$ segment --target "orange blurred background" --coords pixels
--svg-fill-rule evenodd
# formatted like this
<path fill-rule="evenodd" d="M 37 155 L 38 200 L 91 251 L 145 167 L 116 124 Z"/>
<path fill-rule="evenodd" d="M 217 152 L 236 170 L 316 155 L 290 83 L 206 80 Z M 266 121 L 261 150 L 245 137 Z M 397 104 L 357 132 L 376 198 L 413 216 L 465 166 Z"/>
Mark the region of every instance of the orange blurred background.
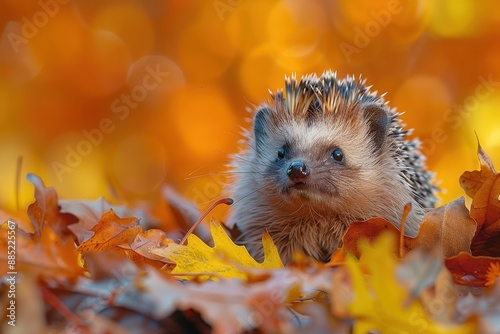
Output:
<path fill-rule="evenodd" d="M 436 171 L 442 187 L 448 191 L 440 196 L 446 202 L 463 195 L 457 181 L 461 173 L 477 167 L 475 130 L 495 163 L 500 166 L 500 124 L 498 115 L 500 103 L 500 2 L 492 0 L 444 0 L 282 1 L 264 0 L 162 1 L 114 0 L 4 0 L 0 16 L 2 31 L 0 47 L 0 207 L 15 209 L 15 181 L 17 156 L 23 155 L 23 173 L 36 172 L 64 198 L 91 198 L 119 195 L 130 200 L 155 197 L 162 182 L 171 184 L 203 209 L 221 194 L 228 154 L 236 152 L 241 126 L 247 126 L 245 109 L 267 98 L 269 89 L 274 91 L 283 86 L 284 75 L 296 72 L 298 76 L 312 72 L 320 74 L 326 69 L 336 70 L 340 76 L 362 74 L 377 91 L 386 93 L 391 105 L 404 113 L 403 119 L 423 142 L 429 167 Z M 23 207 L 32 201 L 33 188 L 22 178 L 20 199 Z"/>

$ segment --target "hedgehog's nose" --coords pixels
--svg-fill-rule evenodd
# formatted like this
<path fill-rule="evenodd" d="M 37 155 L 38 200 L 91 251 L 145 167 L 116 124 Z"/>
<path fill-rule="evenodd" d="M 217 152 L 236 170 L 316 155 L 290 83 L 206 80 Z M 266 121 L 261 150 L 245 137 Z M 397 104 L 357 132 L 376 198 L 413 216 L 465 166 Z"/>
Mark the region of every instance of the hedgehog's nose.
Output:
<path fill-rule="evenodd" d="M 287 170 L 287 174 L 289 178 L 292 182 L 298 183 L 304 181 L 305 179 L 310 173 L 309 169 L 303 161 L 298 160 L 292 162 Z"/>

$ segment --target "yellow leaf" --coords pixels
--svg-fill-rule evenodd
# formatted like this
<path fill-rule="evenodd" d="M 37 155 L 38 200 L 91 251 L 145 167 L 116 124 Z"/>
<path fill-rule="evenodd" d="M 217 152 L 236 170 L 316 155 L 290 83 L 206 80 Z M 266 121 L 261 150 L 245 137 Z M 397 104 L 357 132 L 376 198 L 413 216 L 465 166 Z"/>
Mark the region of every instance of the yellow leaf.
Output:
<path fill-rule="evenodd" d="M 360 244 L 361 256 L 359 262 L 352 256 L 347 257 L 346 266 L 351 278 L 354 294 L 354 298 L 349 307 L 350 316 L 356 319 L 353 334 L 362 334 L 374 331 L 385 333 L 457 333 L 475 333 L 475 323 L 469 322 L 460 325 L 435 323 L 427 314 L 419 299 L 409 300 L 409 293 L 395 278 L 397 260 L 393 254 L 395 246 L 395 239 L 393 235 L 384 233 L 370 245 L 366 242 Z"/>
<path fill-rule="evenodd" d="M 176 274 L 183 278 L 192 279 L 196 275 L 199 279 L 203 280 L 220 277 L 229 278 L 238 278 L 246 281 L 248 276 L 248 269 L 271 269 L 284 268 L 276 247 L 267 231 L 264 234 L 262 239 L 264 251 L 264 260 L 261 264 L 252 258 L 244 246 L 239 246 L 233 243 L 233 242 L 218 222 L 211 221 L 210 228 L 211 234 L 214 241 L 214 248 L 210 247 L 194 234 L 190 235 L 186 246 L 173 243 L 163 248 L 152 249 L 151 252 L 175 262 L 177 266 L 173 269 L 172 274 Z"/>

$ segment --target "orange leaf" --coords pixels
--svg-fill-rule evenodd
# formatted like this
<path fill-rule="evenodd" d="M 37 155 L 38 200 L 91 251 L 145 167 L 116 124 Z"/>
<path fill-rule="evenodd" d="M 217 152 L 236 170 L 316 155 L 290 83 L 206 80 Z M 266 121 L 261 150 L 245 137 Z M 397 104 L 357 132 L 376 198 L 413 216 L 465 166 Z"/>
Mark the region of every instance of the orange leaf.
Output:
<path fill-rule="evenodd" d="M 460 177 L 460 182 L 467 194 L 473 197 L 470 212 L 470 217 L 476 221 L 477 225 L 471 244 L 471 253 L 476 256 L 500 256 L 500 175 L 497 174 L 490 159 L 478 143 L 478 155 L 481 166 L 481 171 L 466 172 Z"/>
<path fill-rule="evenodd" d="M 478 224 L 478 229 L 477 234 L 481 228 L 485 228 L 481 225 L 485 224 L 487 225 L 494 222 L 500 218 L 500 175 L 498 174 L 485 181 L 485 182 L 479 191 L 474 196 L 471 206 L 471 217 L 475 219 Z"/>
<path fill-rule="evenodd" d="M 132 242 L 135 236 L 141 231 L 141 227 L 139 223 L 139 219 L 133 217 L 127 218 L 119 218 L 111 208 L 107 213 L 103 214 L 99 222 L 91 229 L 96 233 L 91 238 L 79 245 L 77 251 L 84 253 L 87 252 L 97 252 L 110 249 L 121 244 Z"/>
<path fill-rule="evenodd" d="M 471 245 L 472 254 L 479 255 L 500 256 L 500 175 L 497 174 L 486 181 L 473 199 L 471 206 L 471 217 L 477 221 L 478 225 L 473 239 Z"/>
<path fill-rule="evenodd" d="M 478 155 L 481 166 L 481 171 L 465 172 L 459 180 L 467 194 L 474 198 L 471 205 L 470 216 L 477 222 L 477 226 L 474 237 L 471 243 L 471 252 L 475 255 L 481 255 L 500 256 L 500 248 L 498 241 L 500 238 L 500 175 L 497 174 L 490 159 L 478 143 Z"/>
<path fill-rule="evenodd" d="M 78 221 L 79 222 L 68 226 L 68 227 L 76 237 L 79 244 L 91 238 L 93 234 L 92 229 L 98 222 L 103 214 L 112 209 L 119 215 L 124 215 L 131 210 L 123 206 L 113 205 L 104 198 L 101 197 L 95 200 L 59 200 L 59 204 L 61 212 L 69 213 L 77 217 Z"/>
<path fill-rule="evenodd" d="M 343 264 L 346 260 L 347 254 L 349 253 L 345 247 L 343 245 L 337 249 L 332 255 L 329 262 L 328 263 L 329 266 L 335 266 L 341 264 Z"/>
<path fill-rule="evenodd" d="M 340 248 L 331 256 L 330 265 L 337 264 L 343 262 L 347 253 L 351 253 L 359 258 L 360 254 L 358 247 L 358 241 L 362 239 L 367 239 L 371 242 L 379 236 L 382 232 L 387 231 L 393 233 L 397 236 L 399 236 L 400 232 L 393 224 L 382 218 L 373 218 L 363 222 L 353 222 L 349 227 L 343 238 L 342 247 Z"/>
<path fill-rule="evenodd" d="M 486 180 L 495 175 L 496 173 L 492 163 L 489 157 L 486 153 L 482 148 L 478 140 L 478 156 L 480 163 L 481 167 L 481 171 L 467 171 L 462 174 L 459 180 L 460 184 L 465 191 L 468 196 L 474 197 Z"/>
<path fill-rule="evenodd" d="M 45 226 L 41 232 L 40 237 L 37 241 L 33 241 L 30 237 L 22 234 L 17 234 L 16 243 L 17 252 L 15 265 L 18 272 L 32 272 L 47 281 L 55 281 L 62 282 L 73 281 L 84 272 L 78 262 L 78 257 L 75 251 L 74 241 L 69 237 L 62 238 L 49 226 Z M 1 235 L 0 248 L 7 248 L 7 230 L 2 229 L 0 232 Z M 0 253 L 0 260 L 5 262 L 7 251 Z"/>

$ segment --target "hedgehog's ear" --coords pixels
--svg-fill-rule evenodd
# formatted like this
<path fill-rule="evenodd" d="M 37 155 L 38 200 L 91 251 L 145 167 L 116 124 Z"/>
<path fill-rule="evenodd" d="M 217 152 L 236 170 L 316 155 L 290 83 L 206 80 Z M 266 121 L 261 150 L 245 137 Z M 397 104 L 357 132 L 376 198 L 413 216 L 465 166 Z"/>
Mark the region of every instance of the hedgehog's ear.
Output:
<path fill-rule="evenodd" d="M 267 140 L 268 136 L 267 132 L 270 112 L 270 109 L 266 107 L 263 107 L 256 112 L 254 120 L 254 133 L 257 153 L 262 152 L 262 148 L 263 148 Z"/>
<path fill-rule="evenodd" d="M 381 106 L 376 104 L 371 104 L 364 106 L 363 111 L 368 121 L 369 129 L 371 135 L 376 149 L 380 149 L 385 141 L 390 124 L 390 118 L 389 114 L 387 110 Z"/>

